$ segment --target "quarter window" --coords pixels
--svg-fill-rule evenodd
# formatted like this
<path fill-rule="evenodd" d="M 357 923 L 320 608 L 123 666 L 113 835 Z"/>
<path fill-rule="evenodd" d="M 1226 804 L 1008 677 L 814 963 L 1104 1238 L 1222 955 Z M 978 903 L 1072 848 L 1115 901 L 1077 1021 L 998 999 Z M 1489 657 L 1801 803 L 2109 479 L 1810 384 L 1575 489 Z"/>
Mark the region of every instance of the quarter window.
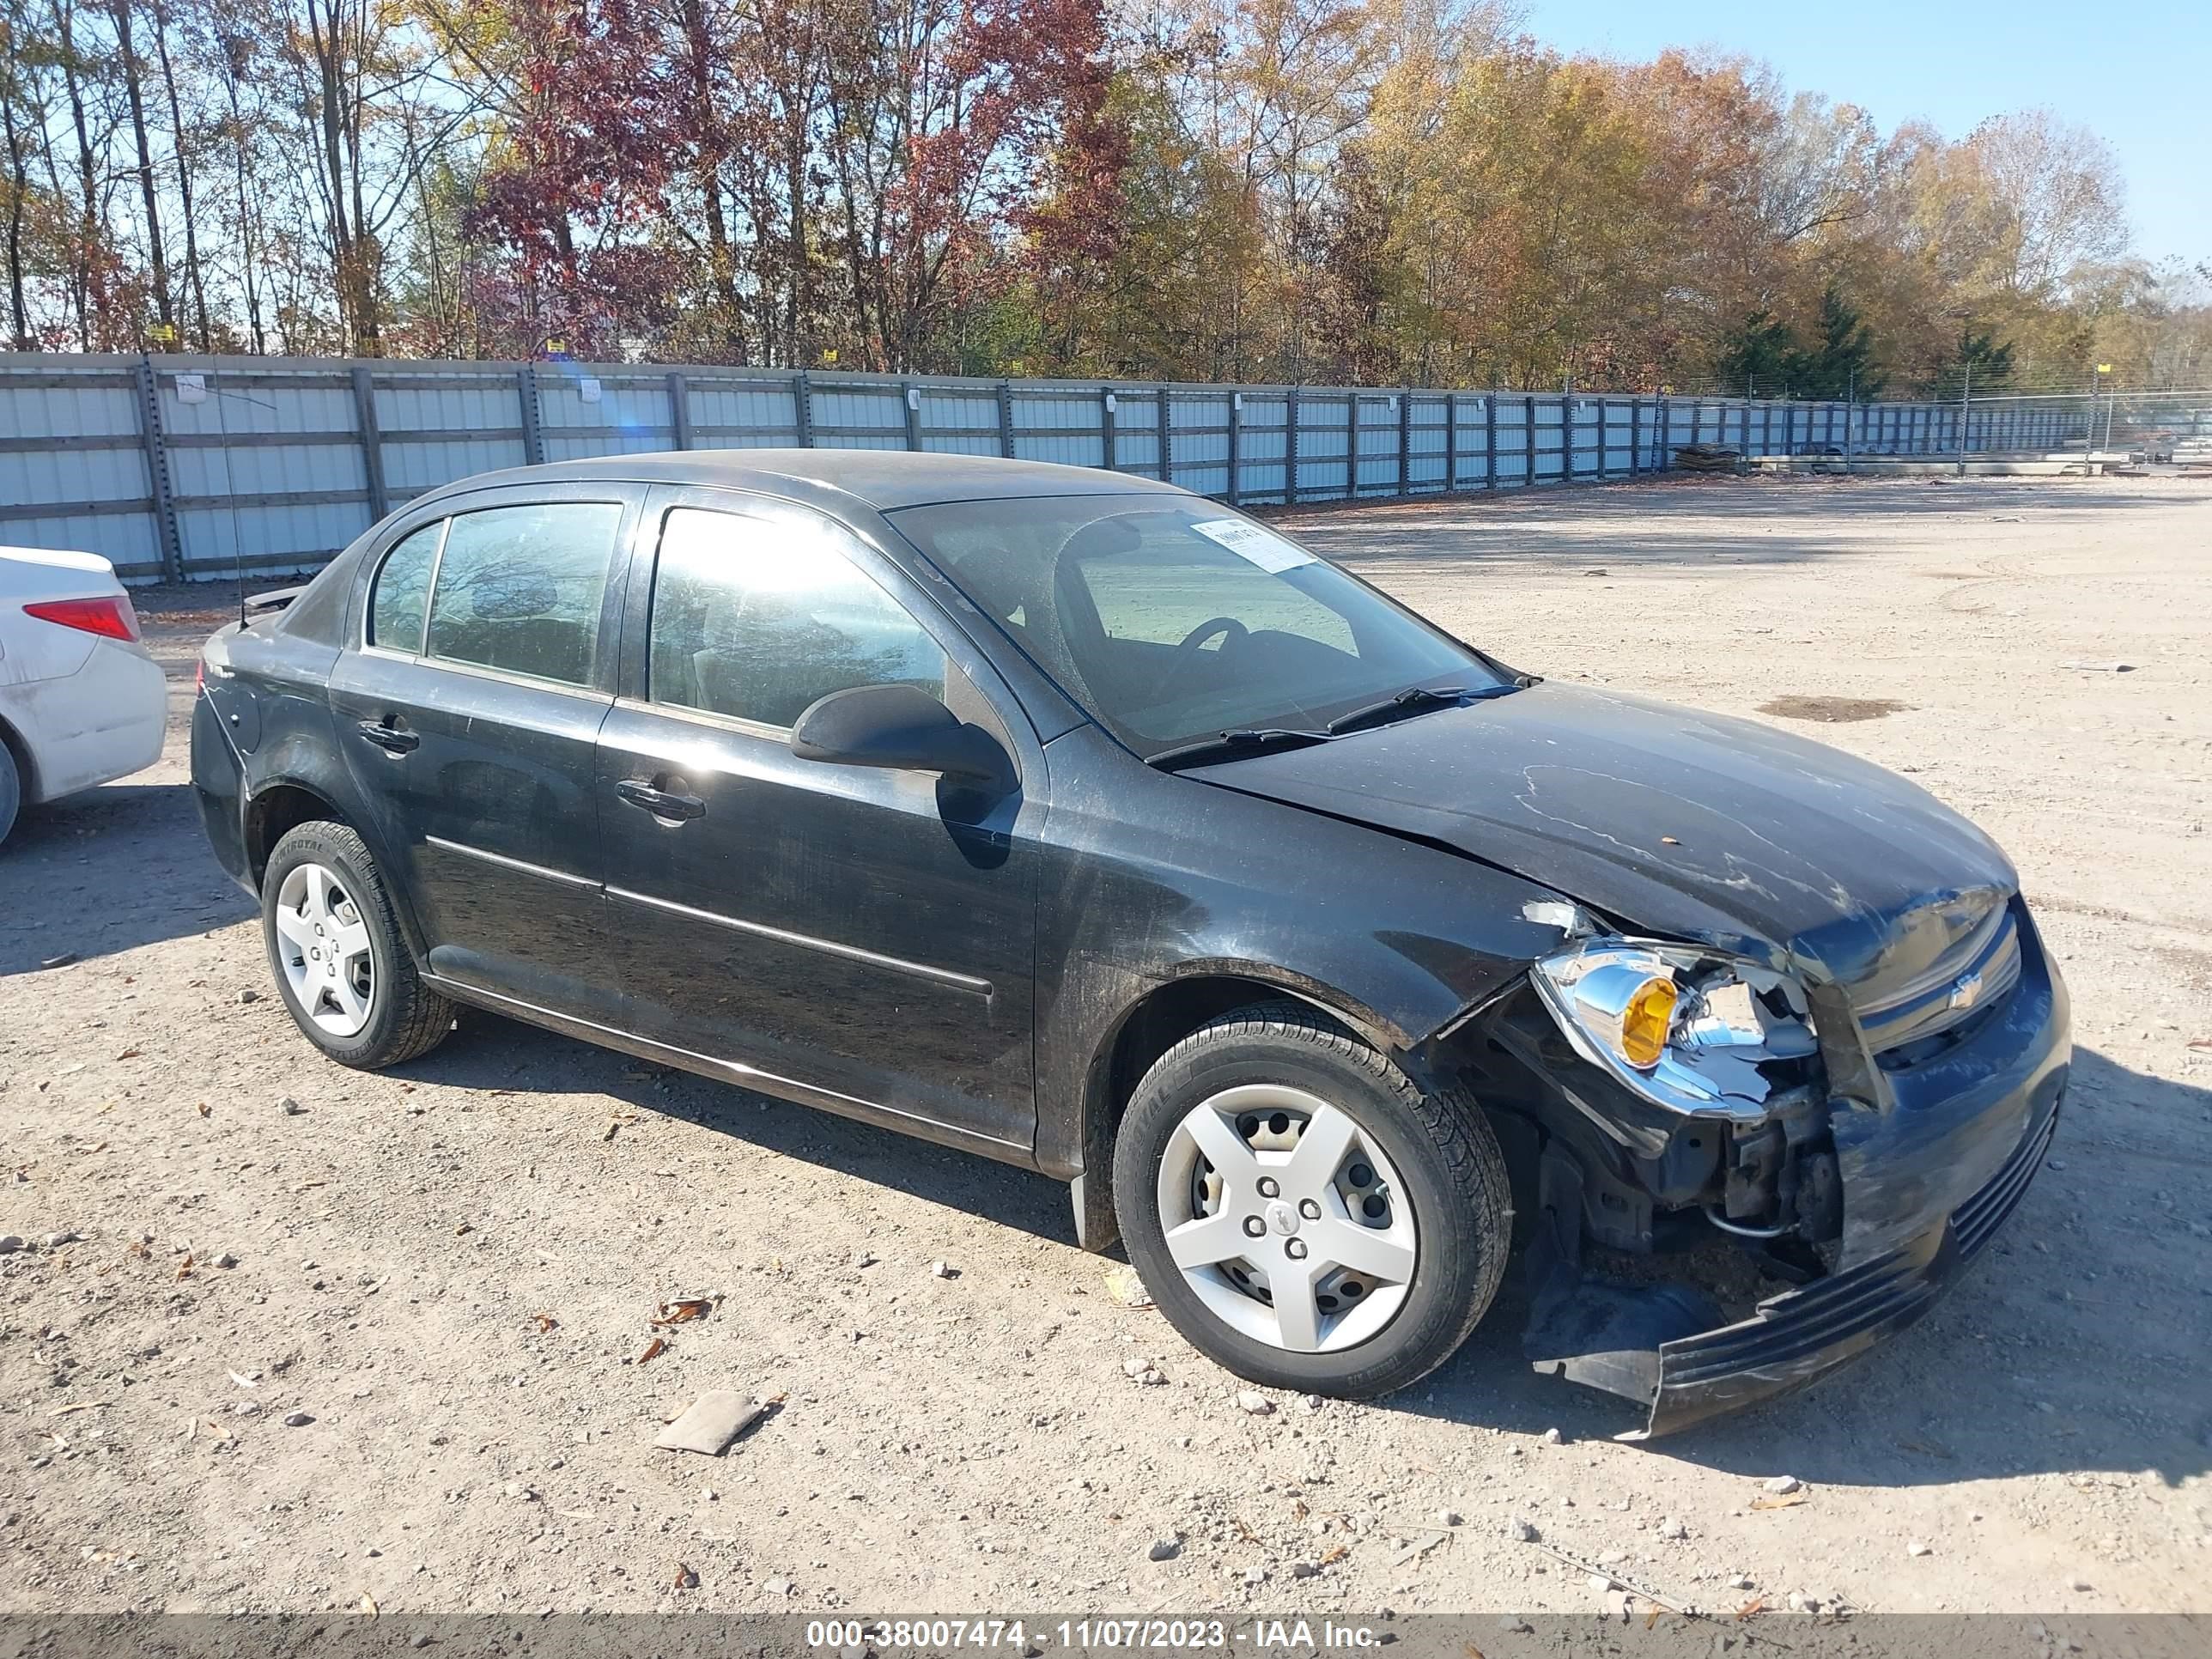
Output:
<path fill-rule="evenodd" d="M 451 520 L 430 604 L 425 649 L 428 655 L 568 684 L 586 685 L 592 681 L 605 585 L 623 508 L 618 504 L 562 502 L 493 508 L 458 515 Z"/>
<path fill-rule="evenodd" d="M 944 699 L 947 659 L 932 635 L 841 551 L 838 532 L 829 527 L 679 507 L 666 514 L 657 565 L 649 640 L 650 694 L 653 701 L 786 728 L 811 704 L 830 692 L 864 685 L 908 684 Z"/>
<path fill-rule="evenodd" d="M 378 573 L 371 602 L 368 642 L 409 653 L 419 653 L 422 647 L 431 578 L 446 521 L 440 520 L 423 526 L 407 536 L 387 554 Z"/>

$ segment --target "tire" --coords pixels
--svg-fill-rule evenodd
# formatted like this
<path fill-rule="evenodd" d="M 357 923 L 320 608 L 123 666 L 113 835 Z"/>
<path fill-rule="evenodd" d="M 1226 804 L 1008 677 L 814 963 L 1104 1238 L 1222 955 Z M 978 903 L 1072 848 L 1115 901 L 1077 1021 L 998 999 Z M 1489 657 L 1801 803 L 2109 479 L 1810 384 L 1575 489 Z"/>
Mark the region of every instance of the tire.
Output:
<path fill-rule="evenodd" d="M 261 884 L 264 945 L 280 996 L 303 1035 L 326 1056 L 348 1066 L 374 1071 L 417 1058 L 441 1042 L 454 1024 L 454 1004 L 425 985 L 401 933 L 389 895 L 365 845 L 354 830 L 333 822 L 311 822 L 289 830 L 271 852 Z"/>
<path fill-rule="evenodd" d="M 0 844 L 4 844 L 15 823 L 21 802 L 21 787 L 20 773 L 11 749 L 4 738 L 0 738 Z"/>
<path fill-rule="evenodd" d="M 1305 1004 L 1278 1001 L 1229 1012 L 1186 1037 L 1152 1065 L 1134 1091 L 1116 1136 L 1113 1179 L 1124 1240 L 1146 1286 L 1181 1335 L 1230 1372 L 1264 1386 L 1352 1398 L 1373 1397 L 1409 1386 L 1451 1358 L 1490 1307 L 1502 1280 L 1512 1235 L 1509 1176 L 1493 1131 L 1471 1098 L 1455 1090 L 1425 1094 L 1385 1055 Z M 1261 1274 L 1283 1274 L 1284 1304 L 1259 1283 Z M 1208 1266 L 1205 1259 L 1231 1247 L 1247 1253 Z"/>

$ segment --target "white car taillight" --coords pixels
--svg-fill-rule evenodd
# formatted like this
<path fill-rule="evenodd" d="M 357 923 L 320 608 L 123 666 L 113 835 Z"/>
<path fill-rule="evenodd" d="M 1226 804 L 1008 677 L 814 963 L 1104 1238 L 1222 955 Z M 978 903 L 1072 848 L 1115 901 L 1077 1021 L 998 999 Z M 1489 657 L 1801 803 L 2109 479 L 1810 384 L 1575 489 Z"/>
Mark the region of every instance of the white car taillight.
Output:
<path fill-rule="evenodd" d="M 135 610 L 127 596 L 117 595 L 82 599 L 33 602 L 22 606 L 26 615 L 55 624 L 127 642 L 137 642 L 140 636 Z"/>

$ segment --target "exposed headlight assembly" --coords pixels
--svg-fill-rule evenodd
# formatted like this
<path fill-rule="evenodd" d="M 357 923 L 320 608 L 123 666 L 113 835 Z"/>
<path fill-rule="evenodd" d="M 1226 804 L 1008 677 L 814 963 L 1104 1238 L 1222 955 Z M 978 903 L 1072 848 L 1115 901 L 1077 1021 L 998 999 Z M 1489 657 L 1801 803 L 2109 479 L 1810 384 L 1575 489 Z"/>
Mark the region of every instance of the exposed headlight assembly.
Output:
<path fill-rule="evenodd" d="M 1687 945 L 1598 937 L 1537 962 L 1532 977 L 1543 1001 L 1578 1053 L 1644 1097 L 1674 1111 L 1754 1123 L 1767 1116 L 1769 1097 L 1795 1080 L 1819 1050 L 1804 991 L 1793 979 L 1745 960 Z"/>

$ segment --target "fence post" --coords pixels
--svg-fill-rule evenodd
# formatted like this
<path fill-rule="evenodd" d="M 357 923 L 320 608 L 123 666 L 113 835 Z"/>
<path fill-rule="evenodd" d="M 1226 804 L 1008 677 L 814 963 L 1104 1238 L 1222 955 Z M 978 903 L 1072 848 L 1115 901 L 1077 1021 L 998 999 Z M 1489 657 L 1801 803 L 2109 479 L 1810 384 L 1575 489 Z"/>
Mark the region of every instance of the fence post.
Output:
<path fill-rule="evenodd" d="M 811 448 L 815 443 L 814 426 L 812 415 L 811 380 L 807 373 L 802 369 L 792 377 L 792 392 L 794 408 L 794 423 L 799 447 Z"/>
<path fill-rule="evenodd" d="M 1361 398 L 1356 389 L 1348 393 L 1346 422 L 1347 465 L 1346 501 L 1356 501 L 1358 497 L 1359 436 L 1361 428 Z"/>
<path fill-rule="evenodd" d="M 1101 405 L 1102 464 L 1103 470 L 1118 471 L 1118 459 L 1116 452 L 1116 398 L 1111 387 L 1101 387 Z"/>
<path fill-rule="evenodd" d="M 1602 395 L 1597 403 L 1597 478 L 1599 482 L 1605 482 L 1608 477 L 1609 403 Z"/>
<path fill-rule="evenodd" d="M 688 382 L 681 371 L 671 370 L 666 376 L 666 393 L 671 405 L 672 440 L 678 451 L 689 450 L 693 447 L 693 436 L 688 397 Z"/>
<path fill-rule="evenodd" d="M 1497 464 L 1498 459 L 1496 415 L 1498 398 L 1493 392 L 1484 397 L 1486 435 L 1486 489 L 1493 490 L 1498 487 Z"/>
<path fill-rule="evenodd" d="M 1458 434 L 1458 400 L 1456 392 L 1447 392 L 1445 399 L 1446 466 L 1443 489 L 1446 495 L 1455 493 L 1457 487 Z"/>
<path fill-rule="evenodd" d="M 382 520 L 389 510 L 389 501 L 369 368 L 356 364 L 349 375 L 373 523 Z"/>
<path fill-rule="evenodd" d="M 1173 481 L 1170 434 L 1171 404 L 1169 387 L 1163 384 L 1157 389 L 1157 408 L 1158 465 L 1158 475 L 1161 482 L 1170 484 Z"/>
<path fill-rule="evenodd" d="M 922 447 L 920 422 L 920 390 L 909 382 L 902 380 L 899 383 L 908 451 L 918 451 Z"/>
<path fill-rule="evenodd" d="M 1286 389 L 1285 433 L 1285 506 L 1296 506 L 1298 499 L 1298 440 L 1300 428 L 1299 388 L 1294 386 Z"/>
<path fill-rule="evenodd" d="M 1643 470 L 1642 460 L 1642 408 L 1640 398 L 1632 396 L 1630 403 L 1630 475 L 1632 479 L 1639 477 Z"/>
<path fill-rule="evenodd" d="M 1012 410 L 1012 393 L 1010 382 L 1002 379 L 997 388 L 998 414 L 1001 456 L 1012 459 L 1016 453 Z"/>
<path fill-rule="evenodd" d="M 1561 445 L 1560 483 L 1571 483 L 1573 477 L 1575 440 L 1575 401 L 1571 393 L 1564 390 L 1559 398 Z"/>
<path fill-rule="evenodd" d="M 1536 482 L 1537 450 L 1536 447 L 1535 398 L 1532 395 L 1524 396 L 1524 439 L 1525 466 L 1523 488 L 1533 487 Z"/>
<path fill-rule="evenodd" d="M 544 463 L 544 453 L 537 373 L 533 364 L 524 364 L 517 372 L 517 387 L 522 420 L 523 438 L 526 464 L 535 465 Z"/>
<path fill-rule="evenodd" d="M 155 522 L 157 546 L 162 580 L 172 583 L 183 580 L 182 548 L 166 449 L 162 438 L 156 380 L 149 358 L 143 356 L 133 368 L 137 398 L 140 434 L 148 470 Z"/>
<path fill-rule="evenodd" d="M 1227 434 L 1227 477 L 1225 499 L 1231 507 L 1240 504 L 1241 487 L 1242 392 L 1232 387 L 1228 392 Z"/>
<path fill-rule="evenodd" d="M 1411 433 L 1411 416 L 1412 393 L 1409 388 L 1401 388 L 1398 393 L 1398 442 L 1399 458 L 1397 493 L 1401 498 L 1410 494 Z"/>

